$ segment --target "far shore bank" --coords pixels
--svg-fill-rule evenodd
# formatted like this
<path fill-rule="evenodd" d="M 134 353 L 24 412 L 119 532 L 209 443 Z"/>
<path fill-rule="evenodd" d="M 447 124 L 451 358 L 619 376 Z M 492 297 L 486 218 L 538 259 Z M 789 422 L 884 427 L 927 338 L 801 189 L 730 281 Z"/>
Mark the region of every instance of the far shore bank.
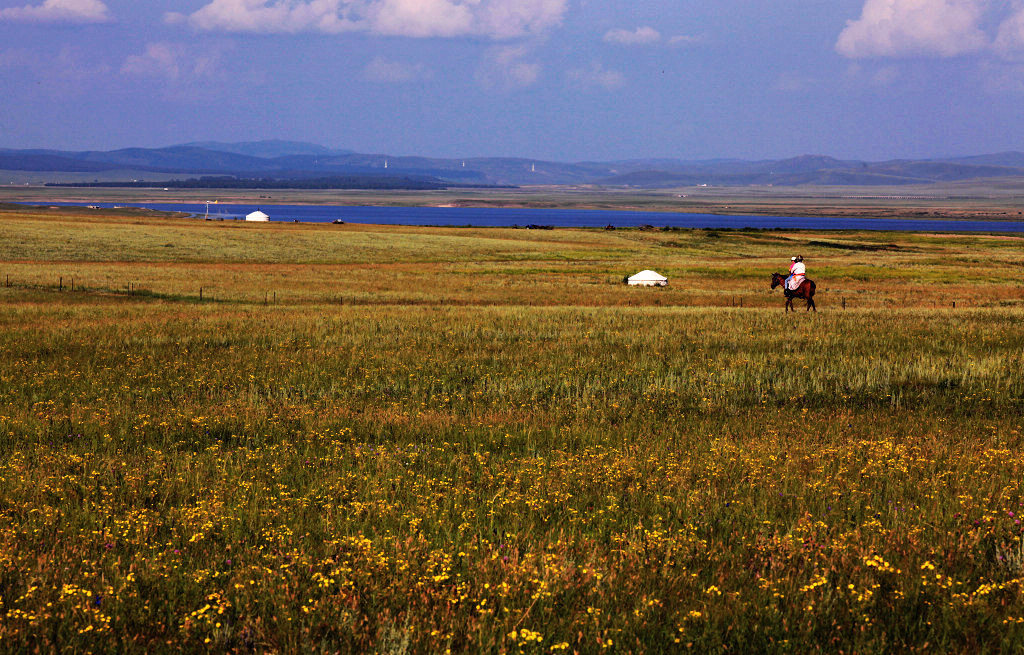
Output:
<path fill-rule="evenodd" d="M 665 190 L 607 189 L 592 187 L 530 187 L 521 189 L 386 192 L 333 190 L 323 191 L 286 190 L 269 192 L 262 190 L 176 190 L 121 188 L 70 188 L 10 186 L 0 188 L 0 203 L 24 202 L 42 205 L 61 202 L 88 203 L 211 203 L 211 209 L 219 204 L 368 206 L 636 211 L 689 214 L 941 220 L 1024 220 L 1024 186 L 973 183 L 903 187 L 703 187 Z"/>

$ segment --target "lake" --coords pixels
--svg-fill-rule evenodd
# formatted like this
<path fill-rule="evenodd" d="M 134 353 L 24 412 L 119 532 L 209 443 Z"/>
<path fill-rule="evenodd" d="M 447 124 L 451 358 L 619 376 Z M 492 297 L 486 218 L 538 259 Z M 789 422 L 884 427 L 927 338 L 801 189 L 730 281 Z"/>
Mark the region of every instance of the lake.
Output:
<path fill-rule="evenodd" d="M 646 225 L 677 228 L 727 228 L 910 231 L 969 232 L 1024 232 L 1024 221 L 962 221 L 909 219 L 905 220 L 822 217 L 754 216 L 632 211 L 514 208 L 385 207 L 359 206 L 259 205 L 210 204 L 210 219 L 239 220 L 257 209 L 264 210 L 273 222 L 302 222 L 329 223 L 338 220 L 348 223 L 432 226 L 510 227 L 515 226 L 590 227 L 636 227 Z M 164 211 L 192 213 L 201 218 L 206 213 L 206 204 L 198 203 L 35 203 L 26 204 L 42 205 L 118 207 L 137 207 Z"/>

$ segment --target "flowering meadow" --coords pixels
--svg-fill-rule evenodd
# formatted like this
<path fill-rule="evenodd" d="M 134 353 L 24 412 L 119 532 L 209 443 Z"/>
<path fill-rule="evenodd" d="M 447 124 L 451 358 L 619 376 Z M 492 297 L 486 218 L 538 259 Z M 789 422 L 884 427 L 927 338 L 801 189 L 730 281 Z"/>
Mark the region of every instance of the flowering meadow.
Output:
<path fill-rule="evenodd" d="M 660 653 L 665 652 L 1013 652 L 1024 642 L 1024 303 L 1022 239 L 1008 237 L 754 231 L 548 231 L 240 224 L 19 210 L 0 212 L 0 646 L 6 652 Z M 791 254 L 803 254 L 819 287 L 818 314 L 783 314 L 781 295 L 768 293 L 768 274 L 784 269 Z M 627 289 L 621 277 L 652 267 L 672 279 L 667 289 Z"/>

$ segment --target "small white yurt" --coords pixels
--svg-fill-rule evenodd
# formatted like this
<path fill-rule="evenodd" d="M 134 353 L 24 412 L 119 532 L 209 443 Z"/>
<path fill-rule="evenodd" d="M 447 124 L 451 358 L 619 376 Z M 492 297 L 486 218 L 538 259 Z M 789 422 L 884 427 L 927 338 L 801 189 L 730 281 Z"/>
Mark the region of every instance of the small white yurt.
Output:
<path fill-rule="evenodd" d="M 245 217 L 245 221 L 265 222 L 269 221 L 269 216 L 261 211 L 259 210 L 249 214 Z"/>
<path fill-rule="evenodd" d="M 668 283 L 668 279 L 652 270 L 644 270 L 628 278 L 628 284 L 632 286 L 666 286 Z"/>

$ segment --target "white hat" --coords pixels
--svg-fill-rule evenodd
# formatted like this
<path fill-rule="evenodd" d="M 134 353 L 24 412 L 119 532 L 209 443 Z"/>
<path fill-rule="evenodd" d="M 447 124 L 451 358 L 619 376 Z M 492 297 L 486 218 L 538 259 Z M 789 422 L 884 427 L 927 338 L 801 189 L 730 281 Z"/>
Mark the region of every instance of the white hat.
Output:
<path fill-rule="evenodd" d="M 794 256 L 795 257 L 791 257 L 791 261 L 796 261 L 797 258 Z"/>

